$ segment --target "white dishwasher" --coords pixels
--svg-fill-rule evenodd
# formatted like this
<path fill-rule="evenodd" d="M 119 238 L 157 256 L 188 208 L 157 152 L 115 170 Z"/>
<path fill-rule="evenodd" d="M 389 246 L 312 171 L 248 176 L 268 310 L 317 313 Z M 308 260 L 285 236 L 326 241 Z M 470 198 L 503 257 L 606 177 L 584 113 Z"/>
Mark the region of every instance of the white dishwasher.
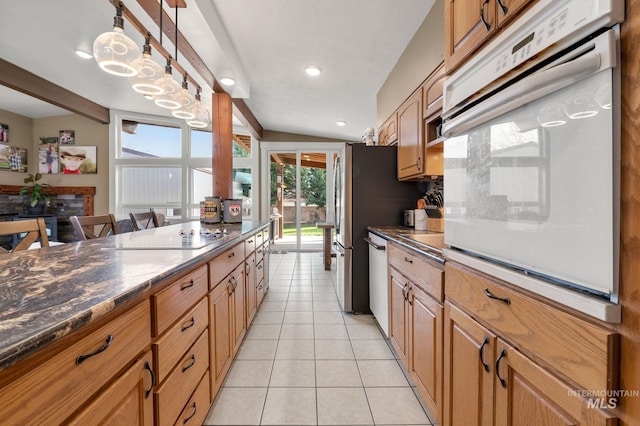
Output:
<path fill-rule="evenodd" d="M 370 232 L 365 240 L 369 245 L 369 286 L 370 308 L 387 339 L 389 335 L 388 286 L 387 240 Z"/>

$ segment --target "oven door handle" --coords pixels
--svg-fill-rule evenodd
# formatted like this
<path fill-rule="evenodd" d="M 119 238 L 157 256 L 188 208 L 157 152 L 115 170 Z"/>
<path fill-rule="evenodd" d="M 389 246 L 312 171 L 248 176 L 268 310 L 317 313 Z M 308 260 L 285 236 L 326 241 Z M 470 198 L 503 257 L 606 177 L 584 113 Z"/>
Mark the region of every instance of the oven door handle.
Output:
<path fill-rule="evenodd" d="M 592 40 L 591 44 L 584 46 L 584 50 L 589 52 L 571 61 L 553 67 L 527 77 L 508 87 L 468 110 L 453 118 L 446 120 L 443 126 L 443 137 L 449 137 L 454 136 L 544 96 L 568 86 L 589 76 L 603 69 L 615 67 L 615 49 L 615 38 L 612 31 L 602 35 L 606 37 Z"/>

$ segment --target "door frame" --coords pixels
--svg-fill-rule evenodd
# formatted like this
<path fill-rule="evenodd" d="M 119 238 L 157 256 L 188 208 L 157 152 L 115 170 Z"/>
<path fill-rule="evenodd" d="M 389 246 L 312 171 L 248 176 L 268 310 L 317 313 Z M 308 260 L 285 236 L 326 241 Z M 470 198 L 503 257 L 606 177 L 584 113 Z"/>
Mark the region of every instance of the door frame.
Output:
<path fill-rule="evenodd" d="M 260 146 L 261 154 L 261 174 L 261 183 L 260 187 L 261 195 L 261 201 L 260 216 L 261 220 L 270 220 L 270 159 L 272 153 L 284 152 L 296 154 L 296 191 L 297 197 L 300 197 L 301 190 L 300 185 L 300 157 L 302 153 L 325 153 L 331 159 L 336 154 L 343 156 L 344 150 L 345 142 L 261 142 Z M 334 197 L 332 160 L 327 163 L 326 172 L 326 189 L 327 209 L 326 213 L 328 222 L 332 222 L 335 214 L 333 210 L 333 203 L 329 202 Z M 301 203 L 296 203 L 296 227 L 300 228 L 301 207 Z M 299 233 L 296 242 L 296 250 L 301 250 L 301 244 Z"/>

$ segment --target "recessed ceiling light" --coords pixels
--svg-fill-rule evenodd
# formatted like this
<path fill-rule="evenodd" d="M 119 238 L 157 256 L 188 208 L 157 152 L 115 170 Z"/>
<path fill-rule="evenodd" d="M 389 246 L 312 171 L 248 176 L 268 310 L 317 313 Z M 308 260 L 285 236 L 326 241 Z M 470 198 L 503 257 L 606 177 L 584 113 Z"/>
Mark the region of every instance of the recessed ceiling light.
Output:
<path fill-rule="evenodd" d="M 231 86 L 235 84 L 236 82 L 234 78 L 230 77 L 223 77 L 220 79 L 220 83 L 227 86 Z"/>
<path fill-rule="evenodd" d="M 336 123 L 337 125 L 342 127 L 343 126 L 344 126 L 348 123 L 345 121 L 337 121 Z"/>
<path fill-rule="evenodd" d="M 316 76 L 320 75 L 321 71 L 320 68 L 314 65 L 309 65 L 305 67 L 305 72 L 310 76 Z"/>
<path fill-rule="evenodd" d="M 75 52 L 78 57 L 85 59 L 89 59 L 93 57 L 93 55 L 85 51 L 80 49 L 76 49 Z"/>

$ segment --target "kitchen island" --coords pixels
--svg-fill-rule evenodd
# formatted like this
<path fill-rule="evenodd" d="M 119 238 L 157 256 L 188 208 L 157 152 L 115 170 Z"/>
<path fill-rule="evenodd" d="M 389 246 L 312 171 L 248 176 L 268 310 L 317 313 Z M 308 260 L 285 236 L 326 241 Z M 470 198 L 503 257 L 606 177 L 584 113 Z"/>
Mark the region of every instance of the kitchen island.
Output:
<path fill-rule="evenodd" d="M 222 345 L 225 336 L 209 338 L 207 299 L 221 288 L 237 306 L 224 306 L 235 314 L 234 318 L 226 317 L 227 330 L 216 324 L 223 335 L 235 325 L 246 331 L 244 316 L 245 296 L 257 290 L 245 288 L 245 259 L 250 258 L 257 264 L 264 265 L 268 251 L 267 222 L 245 222 L 241 224 L 202 225 L 196 221 L 164 227 L 0 256 L 0 394 L 16 422 L 35 422 L 40 414 L 51 423 L 70 421 L 70 415 L 81 421 L 83 413 L 93 413 L 90 399 L 98 401 L 110 386 L 129 373 L 125 370 L 145 358 L 137 372 L 144 399 L 156 401 L 150 407 L 151 412 L 139 417 L 151 420 L 161 418 L 160 423 L 173 423 L 184 408 L 182 403 L 205 387 L 201 385 L 194 391 L 205 370 L 209 371 L 209 348 Z M 181 338 L 194 330 L 199 330 L 185 345 L 184 351 L 191 348 L 206 359 L 193 386 L 189 385 L 184 400 L 168 415 L 163 415 L 161 387 L 171 379 L 174 364 L 180 364 L 182 352 L 165 357 L 172 349 L 161 349 L 167 339 L 174 348 Z M 99 358 L 109 359 L 113 355 L 105 365 L 112 368 L 111 374 L 96 378 L 96 385 L 80 385 L 81 395 L 74 394 L 73 384 L 92 381 L 94 372 L 88 371 L 68 379 L 68 385 L 38 384 L 38 399 L 46 401 L 48 396 L 69 396 L 70 401 L 56 401 L 55 405 L 27 400 L 28 405 L 16 394 L 33 389 L 34 381 L 51 376 L 54 382 L 56 372 L 70 368 L 72 373 L 98 363 Z M 209 404 L 215 392 L 207 379 L 206 399 Z M 262 289 L 269 285 L 263 271 L 259 283 Z M 79 345 L 79 352 L 70 357 L 64 352 Z M 175 338 L 169 336 L 177 323 L 178 333 Z M 224 365 L 217 372 L 217 376 L 227 374 Z M 82 344 L 97 333 L 97 340 Z M 1 408 L 3 419 L 9 419 Z M 205 320 L 196 326 L 196 319 Z M 102 331 L 112 326 L 114 331 Z"/>

